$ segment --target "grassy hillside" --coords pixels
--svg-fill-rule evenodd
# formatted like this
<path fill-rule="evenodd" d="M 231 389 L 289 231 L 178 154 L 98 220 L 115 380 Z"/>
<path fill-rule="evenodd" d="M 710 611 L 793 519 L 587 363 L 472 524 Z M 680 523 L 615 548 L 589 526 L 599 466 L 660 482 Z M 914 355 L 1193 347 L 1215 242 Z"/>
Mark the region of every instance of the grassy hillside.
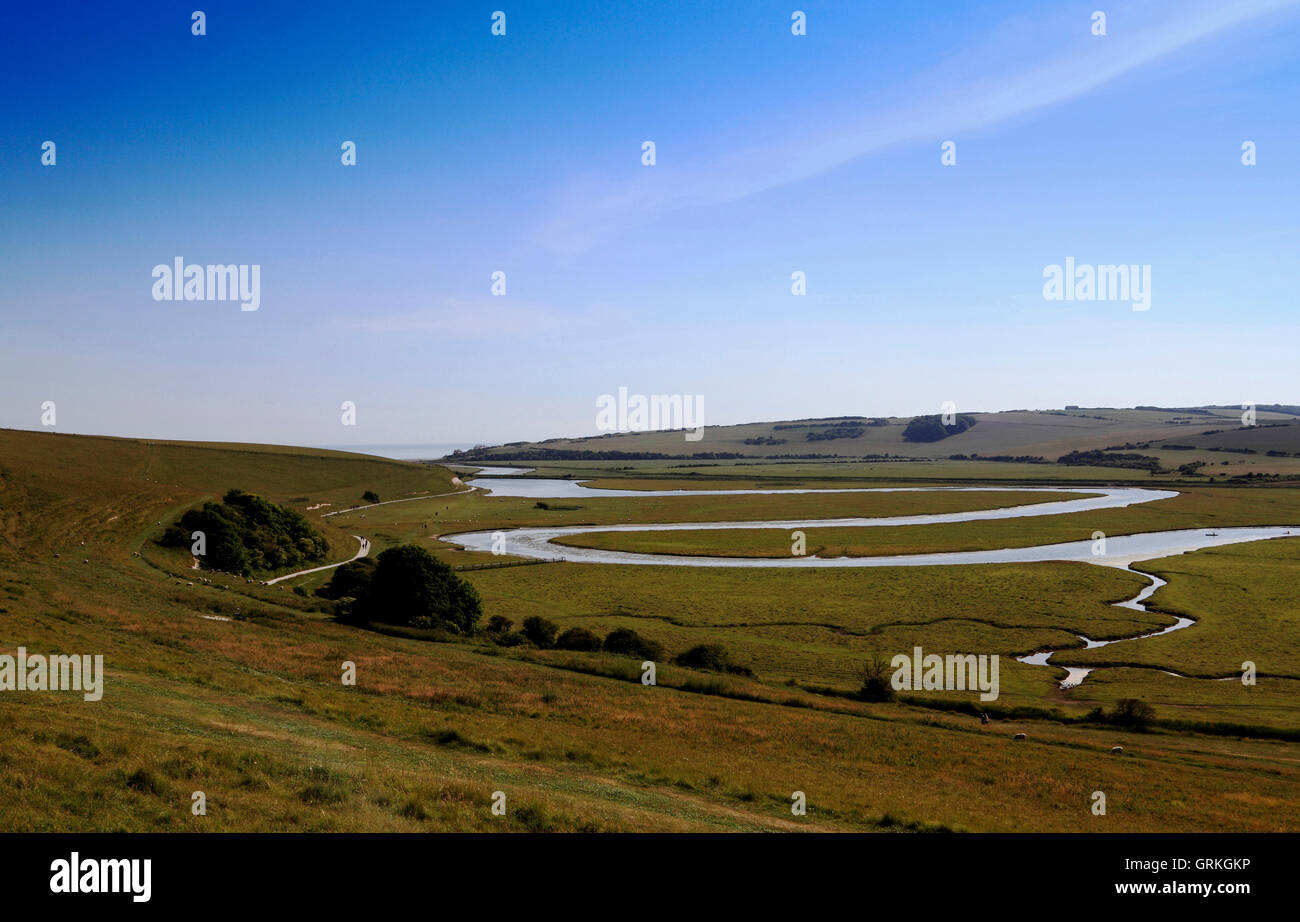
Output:
<path fill-rule="evenodd" d="M 855 669 L 869 651 L 912 646 L 1007 653 L 1069 642 L 1074 630 L 1104 636 L 1163 624 L 1168 616 L 1111 607 L 1142 584 L 1133 574 L 1081 565 L 836 573 L 696 571 L 546 564 L 466 572 L 492 613 L 520 621 L 531 613 L 600 630 L 629 625 L 676 653 L 700 641 L 724 643 L 755 675 L 721 676 L 660 663 L 657 686 L 644 686 L 635 658 L 382 634 L 335 623 L 317 600 L 292 591 L 320 584 L 321 573 L 268 587 L 220 577 L 196 580 L 149 540 L 170 515 L 236 485 L 292 505 L 343 541 L 360 533 L 382 547 L 414 541 L 457 563 L 494 558 L 455 551 L 436 535 L 471 528 L 566 521 L 635 521 L 658 514 L 685 518 L 801 511 L 797 498 L 672 497 L 564 501 L 568 511 L 474 492 L 340 511 L 372 488 L 385 500 L 447 493 L 457 488 L 446 470 L 314 450 L 199 445 L 0 431 L 0 649 L 103 654 L 107 676 L 102 701 L 62 692 L 0 693 L 0 825 L 9 830 L 982 830 L 1283 830 L 1300 826 L 1300 743 L 1277 738 L 1298 729 L 1292 679 L 1264 679 L 1248 698 L 1221 682 L 1178 691 L 1143 669 L 1118 670 L 1069 693 L 1055 688 L 1056 671 L 1003 661 L 1004 696 L 992 724 L 922 703 L 869 704 L 852 697 Z M 1236 596 L 1268 619 L 1271 606 L 1289 604 L 1284 573 L 1292 561 L 1265 555 L 1243 570 L 1231 555 L 1214 588 L 1174 602 L 1205 621 L 1214 649 L 1237 656 L 1224 639 Z M 1137 733 L 1079 720 L 1124 693 L 1156 700 L 1159 718 L 1235 719 L 1262 727 L 1247 735 L 1176 730 Z M 893 509 L 894 497 L 803 501 L 811 514 Z M 809 816 L 792 817 L 789 798 L 796 789 L 808 793 Z M 1091 816 L 1090 793 L 1108 791 L 1109 816 Z M 494 790 L 508 795 L 506 817 L 489 812 Z M 208 816 L 190 813 L 194 791 L 207 794 Z M 340 683 L 343 662 L 356 663 L 356 687 Z M 1213 576 L 1217 563 L 1197 556 L 1197 579 Z"/>
<path fill-rule="evenodd" d="M 910 442 L 903 437 L 913 417 L 893 418 L 845 417 L 706 427 L 701 441 L 688 442 L 681 431 L 612 433 L 584 438 L 558 438 L 535 443 L 515 443 L 456 456 L 454 460 L 544 459 L 546 453 L 587 452 L 653 453 L 688 458 L 701 452 L 773 459 L 791 456 L 858 458 L 886 455 L 910 459 L 946 459 L 953 455 L 1045 459 L 1052 462 L 1069 452 L 1126 447 L 1155 454 L 1175 466 L 1203 457 L 1204 453 L 1164 453 L 1160 446 L 1169 443 L 1208 447 L 1238 441 L 1261 446 L 1260 456 L 1270 448 L 1300 456 L 1300 424 L 1290 412 L 1260 409 L 1257 415 L 1258 427 L 1234 436 L 1200 439 L 1206 430 L 1237 430 L 1242 425 L 1240 408 L 1146 409 L 1085 408 L 1066 410 L 1031 410 L 969 414 L 977 423 L 967 430 L 935 442 Z M 1251 469 L 1300 474 L 1300 462 L 1266 457 L 1253 459 Z M 1203 459 L 1216 465 L 1225 458 L 1208 455 Z"/>
<path fill-rule="evenodd" d="M 251 445 L 224 445 L 111 438 L 0 429 L 0 554 L 60 550 L 129 540 L 144 527 L 205 498 L 218 498 L 235 486 L 297 508 L 343 508 L 362 503 L 362 492 L 373 489 L 385 500 L 455 490 L 451 474 L 442 468 L 324 450 Z"/>

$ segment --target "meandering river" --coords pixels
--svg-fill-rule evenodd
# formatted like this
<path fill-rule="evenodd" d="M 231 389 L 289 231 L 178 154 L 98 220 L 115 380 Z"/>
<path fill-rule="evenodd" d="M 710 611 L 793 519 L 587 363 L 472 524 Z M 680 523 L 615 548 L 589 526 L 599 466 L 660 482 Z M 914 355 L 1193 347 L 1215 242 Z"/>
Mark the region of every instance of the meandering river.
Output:
<path fill-rule="evenodd" d="M 991 550 L 879 556 L 823 558 L 816 557 L 758 558 L 671 555 L 561 546 L 553 539 L 593 533 L 735 529 L 769 529 L 790 530 L 833 527 L 867 527 L 939 524 L 1065 514 L 1135 505 L 1175 497 L 1176 491 L 1139 488 L 1081 487 L 922 487 L 777 490 L 671 490 L 649 491 L 588 488 L 573 480 L 519 478 L 530 469 L 506 468 L 474 485 L 497 496 L 568 499 L 572 498 L 755 495 L 786 493 L 852 493 L 965 491 L 976 492 L 1043 492 L 1092 494 L 1079 499 L 963 512 L 877 517 L 537 527 L 446 535 L 441 538 L 469 550 L 491 551 L 499 536 L 504 536 L 507 555 L 582 563 L 657 566 L 801 568 L 837 567 L 908 567 L 1075 561 L 1127 569 L 1134 563 L 1218 546 L 1299 535 L 1300 526 L 1268 526 L 1178 530 L 1106 537 L 1100 544 L 1090 537 L 1074 542 Z M 1180 617 L 1175 624 L 1158 631 L 1112 641 L 1096 641 L 1081 637 L 1086 649 L 1156 636 L 1189 627 L 1194 621 Z M 1136 609 L 1165 582 L 1149 575 L 1153 582 L 1133 599 L 1116 604 Z M 1059 666 L 1069 672 L 1061 687 L 1077 686 L 1092 669 Z M 1056 651 L 1042 651 L 1019 660 L 1031 665 L 1054 666 L 1048 661 Z"/>

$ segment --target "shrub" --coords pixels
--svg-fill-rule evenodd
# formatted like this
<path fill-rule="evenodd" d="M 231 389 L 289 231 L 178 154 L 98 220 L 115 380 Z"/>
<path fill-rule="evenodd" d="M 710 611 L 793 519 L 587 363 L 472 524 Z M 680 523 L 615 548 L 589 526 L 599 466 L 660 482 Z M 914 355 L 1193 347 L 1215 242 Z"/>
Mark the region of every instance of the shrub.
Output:
<path fill-rule="evenodd" d="M 513 621 L 505 616 L 499 615 L 494 615 L 488 621 L 484 629 L 485 633 L 492 637 L 497 638 L 509 634 L 513 625 Z"/>
<path fill-rule="evenodd" d="M 558 627 L 555 623 L 539 616 L 530 616 L 522 622 L 522 633 L 531 643 L 542 649 L 547 649 L 554 645 Z"/>
<path fill-rule="evenodd" d="M 128 787 L 140 793 L 159 794 L 160 786 L 158 782 L 149 770 L 142 768 L 137 770 L 127 778 L 126 783 Z"/>
<path fill-rule="evenodd" d="M 704 644 L 693 647 L 677 656 L 673 661 L 677 665 L 689 668 L 718 672 L 726 672 L 748 676 L 752 676 L 752 670 L 731 660 L 729 653 L 720 645 Z"/>
<path fill-rule="evenodd" d="M 1155 709 L 1149 704 L 1138 699 L 1126 698 L 1118 701 L 1111 715 L 1111 721 L 1116 724 L 1138 730 L 1147 730 L 1155 720 Z"/>
<path fill-rule="evenodd" d="M 368 490 L 363 493 L 362 499 L 367 502 L 372 503 L 376 503 L 380 502 L 380 496 L 374 491 Z"/>
<path fill-rule="evenodd" d="M 891 683 L 890 668 L 888 661 L 876 654 L 872 654 L 859 670 L 861 685 L 857 696 L 862 700 L 872 702 L 885 702 L 895 700 L 896 692 Z"/>
<path fill-rule="evenodd" d="M 606 652 L 633 656 L 648 660 L 656 661 L 661 659 L 663 655 L 663 649 L 661 645 L 654 641 L 643 638 L 633 630 L 626 628 L 619 628 L 609 633 L 604 641 L 603 648 Z"/>
<path fill-rule="evenodd" d="M 600 637 L 586 628 L 574 627 L 563 632 L 555 641 L 555 647 L 559 649 L 591 652 L 600 650 L 602 645 Z"/>
<path fill-rule="evenodd" d="M 513 647 L 522 645 L 528 643 L 528 638 L 520 632 L 516 631 L 511 631 L 500 636 L 496 641 L 500 646 L 507 647 Z"/>

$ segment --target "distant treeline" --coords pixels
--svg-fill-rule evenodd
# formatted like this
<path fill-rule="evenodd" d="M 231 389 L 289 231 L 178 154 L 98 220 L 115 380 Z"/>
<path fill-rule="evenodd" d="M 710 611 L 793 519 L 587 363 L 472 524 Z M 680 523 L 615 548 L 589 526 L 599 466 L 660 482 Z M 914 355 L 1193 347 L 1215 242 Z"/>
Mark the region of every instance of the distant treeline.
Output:
<path fill-rule="evenodd" d="M 507 454 L 493 455 L 490 450 L 455 452 L 445 459 L 458 462 L 471 461 L 579 461 L 624 460 L 632 461 L 649 460 L 730 460 L 750 457 L 740 452 L 706 452 L 674 454 L 657 452 L 635 452 L 612 450 L 600 451 L 565 449 L 525 449 Z"/>
<path fill-rule="evenodd" d="M 1293 405 L 1273 404 L 1257 404 L 1255 407 L 1256 411 L 1267 411 L 1281 413 L 1291 415 L 1300 416 L 1300 406 Z M 1239 411 L 1244 408 L 1239 406 L 1229 405 L 1214 405 L 1210 409 L 1229 410 L 1235 412 Z"/>
<path fill-rule="evenodd" d="M 1002 455 L 988 456 L 972 453 L 968 454 L 956 454 L 948 456 L 948 460 L 963 461 L 984 461 L 1014 463 L 1047 464 L 1052 463 L 1042 456 L 1016 456 Z"/>
<path fill-rule="evenodd" d="M 858 418 L 854 419 L 847 419 L 836 422 L 829 422 L 821 421 L 794 423 L 778 424 L 773 426 L 773 430 L 832 428 L 861 428 L 865 426 L 875 427 L 888 425 L 888 420 L 883 418 Z"/>
<path fill-rule="evenodd" d="M 1072 466 L 1092 466 L 1147 470 L 1158 473 L 1162 468 L 1158 458 L 1138 453 L 1107 453 L 1103 450 L 1090 450 L 1088 451 L 1074 451 L 1059 458 L 1057 463 Z"/>
<path fill-rule="evenodd" d="M 821 431 L 808 431 L 805 436 L 806 441 L 813 441 L 830 440 L 842 438 L 859 438 L 865 430 L 861 427 L 833 427 L 833 428 Z"/>

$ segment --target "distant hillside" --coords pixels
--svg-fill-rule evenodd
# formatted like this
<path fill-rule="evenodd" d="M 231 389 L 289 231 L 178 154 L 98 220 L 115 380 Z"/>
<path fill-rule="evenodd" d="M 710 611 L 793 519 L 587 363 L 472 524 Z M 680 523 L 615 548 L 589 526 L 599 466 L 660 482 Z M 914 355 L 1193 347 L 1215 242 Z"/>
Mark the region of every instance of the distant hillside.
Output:
<path fill-rule="evenodd" d="M 937 441 L 915 441 L 907 435 L 927 432 L 926 416 L 885 418 L 845 416 L 706 427 L 701 441 L 686 441 L 682 430 L 607 434 L 575 438 L 559 438 L 480 448 L 447 456 L 449 461 L 542 461 L 766 458 L 771 459 L 824 458 L 831 457 L 860 459 L 978 457 L 1056 460 L 1073 452 L 1184 444 L 1198 444 L 1203 433 L 1236 431 L 1241 428 L 1240 407 L 1146 408 L 1125 409 L 1072 407 L 1060 410 L 1027 410 L 962 414 L 970 422 L 964 430 L 959 425 Z M 1275 409 L 1257 408 L 1258 427 L 1224 439 L 1267 444 L 1266 450 L 1300 452 L 1300 427 L 1290 405 L 1277 405 Z"/>
<path fill-rule="evenodd" d="M 0 429 L 0 558 L 33 545 L 76 546 L 93 536 L 131 534 L 208 496 L 219 498 L 235 485 L 299 509 L 323 503 L 341 508 L 362 503 L 362 490 L 372 489 L 388 500 L 419 493 L 453 491 L 450 472 L 443 468 L 334 451 L 261 445 L 157 441 Z M 340 547 L 352 543 L 345 535 Z"/>

